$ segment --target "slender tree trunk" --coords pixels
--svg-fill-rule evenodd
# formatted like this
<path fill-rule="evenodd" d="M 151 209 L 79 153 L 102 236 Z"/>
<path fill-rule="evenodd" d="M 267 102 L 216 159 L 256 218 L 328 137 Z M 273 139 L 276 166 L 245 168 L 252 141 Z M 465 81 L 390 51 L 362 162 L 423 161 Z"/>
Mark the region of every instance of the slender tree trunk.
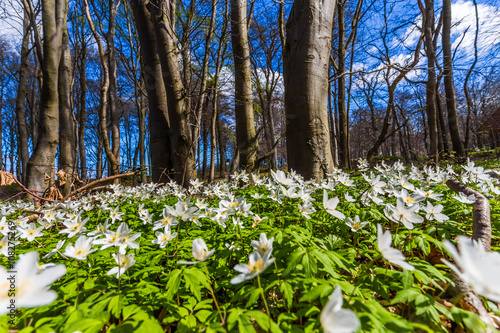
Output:
<path fill-rule="evenodd" d="M 255 162 L 257 158 L 258 146 L 254 122 L 253 100 L 252 93 L 251 70 L 250 52 L 248 40 L 247 11 L 247 0 L 231 0 L 231 37 L 233 52 L 235 71 L 235 105 L 236 127 L 236 139 L 240 157 L 239 160 L 241 168 L 247 170 L 252 170 Z"/>
<path fill-rule="evenodd" d="M 435 65 L 436 57 L 433 43 L 434 29 L 434 0 L 425 0 L 425 9 L 423 13 L 424 21 L 424 27 L 425 49 L 427 57 L 427 73 L 426 96 L 426 106 L 429 131 L 429 158 L 436 163 L 438 162 L 438 141 L 437 116 L 435 100 L 436 88 L 436 80 Z"/>
<path fill-rule="evenodd" d="M 448 123 L 453 149 L 460 161 L 464 161 L 466 157 L 466 154 L 459 129 L 455 90 L 453 81 L 452 58 L 452 54 L 450 38 L 451 24 L 451 0 L 443 0 L 443 7 L 442 11 L 443 19 L 443 29 L 442 34 L 443 54 L 444 64 L 443 68 L 444 72 L 444 81 L 446 96 L 446 101 L 448 117 Z"/>
<path fill-rule="evenodd" d="M 76 155 L 75 156 L 76 147 L 75 126 L 73 118 L 73 113 L 71 89 L 72 75 L 72 61 L 67 28 L 65 28 L 63 33 L 62 54 L 59 69 L 59 80 L 58 84 L 59 94 L 59 160 L 59 169 L 64 170 L 67 174 L 67 179 L 60 189 L 63 196 L 71 192 L 71 186 L 73 182 L 73 177 Z"/>
<path fill-rule="evenodd" d="M 79 71 L 79 79 L 80 89 L 79 104 L 78 117 L 79 121 L 78 134 L 78 139 L 80 167 L 80 178 L 83 180 L 87 179 L 87 165 L 86 156 L 85 137 L 87 117 L 86 102 L 87 90 L 86 67 L 86 58 L 88 54 L 87 46 L 84 40 L 83 30 L 82 33 L 82 47 L 80 55 L 80 59 L 78 67 Z"/>
<path fill-rule="evenodd" d="M 108 52 L 107 53 L 107 59 L 109 66 L 109 89 L 108 93 L 109 97 L 109 110 L 111 134 L 111 150 L 115 159 L 110 161 L 109 169 L 110 171 L 110 175 L 117 175 L 120 171 L 120 113 L 117 104 L 117 58 L 114 40 L 115 36 L 115 29 L 117 10 L 115 0 L 109 0 L 109 28 L 106 34 L 106 40 Z M 119 179 L 115 179 L 115 183 L 119 183 Z"/>
<path fill-rule="evenodd" d="M 338 108 L 339 119 L 340 163 L 343 168 L 351 168 L 350 158 L 349 135 L 349 121 L 348 110 L 346 110 L 346 89 L 344 71 L 345 73 L 345 55 L 346 51 L 344 43 L 345 43 L 345 2 L 337 1 L 338 37 L 338 69 L 337 73 L 338 79 L 337 78 Z"/>
<path fill-rule="evenodd" d="M 468 86 L 468 82 L 478 59 L 478 49 L 477 45 L 479 30 L 479 18 L 477 6 L 477 1 L 473 0 L 475 11 L 475 16 L 476 26 L 474 42 L 474 60 L 468 72 L 464 81 L 464 93 L 466 100 L 467 107 L 466 128 L 465 140 L 464 145 L 464 149 L 468 149 L 470 142 L 470 129 L 471 125 L 470 125 L 473 106 L 472 100 L 469 91 Z"/>
<path fill-rule="evenodd" d="M 58 132 L 59 115 L 58 113 L 59 103 L 58 80 L 60 59 L 61 59 L 63 31 L 66 24 L 68 4 L 66 0 L 42 0 L 42 21 L 44 38 L 43 51 L 44 55 L 43 64 L 43 78 L 40 113 L 40 122 L 38 128 L 38 136 L 34 148 L 33 153 L 27 164 L 27 188 L 41 193 L 48 186 L 47 178 L 53 183 L 54 175 L 54 167 L 56 151 L 59 143 Z"/>
<path fill-rule="evenodd" d="M 199 140 L 199 134 L 200 128 L 202 121 L 202 112 L 205 105 L 206 92 L 207 88 L 207 81 L 209 65 L 210 47 L 213 36 L 216 21 L 217 7 L 217 0 L 212 0 L 212 12 L 210 21 L 209 28 L 205 37 L 205 51 L 202 63 L 202 75 L 200 81 L 200 90 L 195 112 L 195 125 L 193 131 L 193 139 L 195 142 Z"/>
<path fill-rule="evenodd" d="M 284 53 L 285 91 L 285 107 L 287 123 L 287 146 L 288 168 L 296 171 L 307 179 L 314 178 L 319 179 L 323 178 L 325 173 L 330 173 L 333 168 L 327 110 L 329 84 L 328 80 L 333 21 L 335 10 L 335 1 L 295 0 L 286 25 L 287 34 Z"/>
<path fill-rule="evenodd" d="M 146 2 L 139 0 L 131 0 L 131 5 L 134 15 L 135 23 L 139 38 L 141 47 L 141 67 L 143 71 L 144 84 L 148 95 L 150 140 L 149 144 L 152 173 L 152 178 L 153 182 L 166 182 L 172 174 L 170 129 L 166 90 L 162 74 L 162 66 L 158 54 L 156 37 L 154 33 L 154 28 L 150 10 L 146 7 Z"/>
<path fill-rule="evenodd" d="M 86 17 L 93 35 L 97 43 L 101 67 L 101 73 L 103 81 L 100 90 L 99 125 L 99 129 L 101 136 L 104 151 L 108 160 L 111 165 L 111 169 L 115 170 L 119 163 L 111 149 L 108 134 L 107 126 L 108 95 L 110 80 L 110 75 L 108 66 L 106 62 L 106 55 L 100 38 L 95 28 L 89 11 L 88 0 L 84 0 L 85 6 Z"/>
<path fill-rule="evenodd" d="M 225 36 L 227 35 L 228 27 L 228 0 L 225 0 L 224 7 L 223 25 L 218 45 L 217 52 L 214 81 L 213 106 L 213 111 L 211 119 L 210 130 L 210 162 L 209 183 L 213 182 L 215 175 L 215 161 L 217 136 L 217 132 L 219 132 L 219 141 L 221 140 L 220 131 L 217 131 L 218 115 L 218 94 L 219 90 L 218 88 L 220 75 L 220 71 L 223 63 L 223 54 L 226 50 L 227 44 L 225 44 Z"/>
<path fill-rule="evenodd" d="M 23 25 L 23 37 L 21 49 L 21 56 L 19 72 L 19 80 L 16 98 L 16 116 L 18 128 L 18 138 L 19 156 L 21 168 L 21 181 L 25 184 L 27 175 L 26 171 L 27 165 L 29 158 L 28 140 L 29 138 L 28 131 L 28 127 L 26 119 L 25 107 L 28 90 L 29 60 L 30 49 L 29 48 L 30 28 L 29 17 L 26 9 L 24 10 Z"/>

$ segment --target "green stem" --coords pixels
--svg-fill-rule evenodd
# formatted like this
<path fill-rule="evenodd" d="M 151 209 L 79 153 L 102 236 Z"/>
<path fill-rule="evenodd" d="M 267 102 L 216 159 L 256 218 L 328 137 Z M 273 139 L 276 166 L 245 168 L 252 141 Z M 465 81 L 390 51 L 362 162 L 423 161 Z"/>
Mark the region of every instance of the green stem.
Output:
<path fill-rule="evenodd" d="M 75 305 L 74 303 L 75 308 L 77 307 L 79 295 L 79 283 L 78 279 L 79 271 L 79 262 L 77 259 L 76 279 L 77 291 L 77 295 L 75 301 Z"/>
<path fill-rule="evenodd" d="M 271 321 L 272 323 L 271 315 L 266 299 L 264 293 L 264 291 L 261 285 L 260 279 L 260 275 L 257 275 L 257 279 L 259 288 L 261 293 L 261 296 L 266 308 L 266 311 L 268 315 L 269 323 L 268 332 L 271 332 Z"/>
<path fill-rule="evenodd" d="M 225 327 L 225 323 L 224 318 L 222 314 L 216 297 L 212 287 L 211 285 L 211 281 L 209 276 L 207 267 L 205 261 L 203 264 L 205 269 L 205 273 L 207 278 L 210 294 L 211 294 L 215 304 L 221 320 L 221 325 L 225 328 L 223 329 L 227 332 L 226 328 Z"/>

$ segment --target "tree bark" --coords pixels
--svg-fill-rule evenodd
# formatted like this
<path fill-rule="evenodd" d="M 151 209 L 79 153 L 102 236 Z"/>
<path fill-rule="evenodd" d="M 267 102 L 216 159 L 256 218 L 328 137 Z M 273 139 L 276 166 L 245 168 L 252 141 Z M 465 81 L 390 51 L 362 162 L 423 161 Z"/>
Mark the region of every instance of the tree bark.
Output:
<path fill-rule="evenodd" d="M 109 165 L 110 175 L 114 175 L 119 174 L 120 170 L 120 113 L 117 104 L 117 58 L 115 45 L 114 41 L 117 10 L 115 0 L 109 0 L 109 28 L 106 34 L 107 51 L 107 58 L 109 69 L 109 86 L 108 95 L 109 102 L 108 104 L 109 108 L 111 135 L 111 151 L 116 160 L 111 160 Z"/>
<path fill-rule="evenodd" d="M 152 178 L 153 182 L 166 182 L 172 174 L 170 130 L 166 91 L 162 74 L 162 68 L 158 54 L 156 37 L 154 33 L 154 28 L 150 12 L 146 5 L 147 1 L 137 0 L 131 0 L 131 5 L 134 15 L 134 19 L 140 42 L 141 48 L 141 65 L 144 75 L 144 82 L 148 97 L 149 112 L 150 150 L 152 174 Z"/>
<path fill-rule="evenodd" d="M 241 168 L 247 170 L 252 170 L 257 157 L 258 147 L 258 141 L 256 135 L 254 120 L 252 89 L 250 52 L 248 40 L 247 11 L 247 0 L 231 0 L 231 37 L 235 70 L 235 105 L 236 127 L 236 139 L 240 156 L 239 160 Z"/>
<path fill-rule="evenodd" d="M 85 136 L 87 116 L 86 103 L 87 90 L 86 67 L 86 58 L 88 54 L 87 47 L 84 38 L 83 27 L 82 29 L 80 59 L 78 66 L 79 74 L 79 80 L 80 90 L 78 116 L 79 121 L 78 134 L 79 159 L 80 163 L 80 179 L 83 180 L 87 179 L 87 164 L 86 157 Z"/>
<path fill-rule="evenodd" d="M 171 155 L 175 181 L 187 188 L 190 180 L 196 178 L 196 167 L 193 149 L 193 142 L 187 120 L 187 115 L 189 112 L 186 102 L 186 91 L 182 81 L 181 73 L 179 67 L 176 47 L 177 43 L 174 24 L 175 1 L 171 0 L 157 0 L 154 5 L 149 6 L 152 15 L 154 28 L 156 33 L 159 56 L 163 73 L 163 78 L 167 96 L 168 114 L 170 125 L 170 135 L 172 154 Z"/>
<path fill-rule="evenodd" d="M 41 97 L 40 118 L 38 129 L 38 136 L 34 148 L 33 153 L 27 164 L 27 187 L 38 192 L 42 192 L 48 186 L 48 179 L 53 183 L 54 175 L 54 162 L 57 148 L 59 141 L 57 128 L 59 121 L 59 116 L 58 112 L 59 104 L 58 79 L 59 73 L 59 66 L 61 57 L 63 32 L 67 17 L 67 11 L 68 5 L 67 0 L 42 0 L 42 21 L 44 38 L 43 51 L 44 55 L 43 64 L 43 80 Z"/>
<path fill-rule="evenodd" d="M 444 63 L 443 67 L 444 73 L 444 81 L 446 96 L 446 102 L 448 114 L 448 123 L 453 149 L 460 161 L 463 162 L 467 158 L 459 129 L 455 90 L 453 81 L 452 58 L 451 44 L 450 40 L 451 22 L 451 0 L 443 0 L 443 7 L 442 11 L 443 19 L 442 42 L 443 46 L 443 55 Z"/>
<path fill-rule="evenodd" d="M 58 84 L 59 94 L 59 144 L 59 169 L 64 170 L 67 174 L 67 179 L 65 183 L 61 185 L 60 190 L 63 196 L 67 194 L 71 191 L 71 186 L 73 182 L 76 156 L 76 147 L 75 126 L 73 116 L 72 97 L 71 93 L 72 71 L 72 58 L 69 44 L 68 31 L 66 25 L 63 33 L 62 52 L 61 60 L 59 66 L 59 80 Z"/>
<path fill-rule="evenodd" d="M 333 161 L 331 151 L 327 108 L 329 84 L 328 80 L 333 21 L 335 9 L 335 1 L 295 0 L 286 26 L 287 33 L 284 54 L 285 90 L 285 106 L 287 125 L 287 145 L 288 167 L 296 171 L 307 179 L 313 178 L 320 179 L 333 170 Z"/>
<path fill-rule="evenodd" d="M 338 38 L 338 44 L 337 53 L 338 57 L 337 86 L 338 84 L 337 91 L 338 96 L 337 100 L 338 104 L 339 124 L 339 153 L 340 157 L 339 161 L 342 167 L 347 168 L 351 168 L 350 158 L 349 135 L 349 118 L 348 111 L 346 108 L 346 89 L 344 71 L 345 73 L 345 56 L 346 50 L 345 45 L 345 2 L 337 1 Z"/>
<path fill-rule="evenodd" d="M 99 119 L 99 130 L 101 134 L 102 143 L 104 151 L 112 169 L 119 165 L 119 163 L 111 149 L 108 134 L 107 126 L 108 96 L 110 77 L 109 68 L 106 62 L 106 55 L 100 38 L 94 26 L 89 9 L 88 0 L 84 0 L 85 6 L 86 17 L 93 35 L 97 43 L 101 69 L 101 74 L 103 81 L 101 85 L 100 94 Z"/>
<path fill-rule="evenodd" d="M 25 108 L 28 91 L 29 59 L 30 49 L 29 50 L 30 27 L 28 12 L 26 8 L 24 9 L 23 24 L 23 37 L 21 49 L 21 56 L 19 72 L 19 80 L 16 98 L 16 116 L 18 128 L 18 138 L 19 156 L 21 167 L 21 173 L 20 178 L 22 183 L 26 183 L 26 178 L 27 174 L 26 170 L 29 157 L 28 140 L 29 138 L 27 121 L 26 120 L 27 116 L 25 112 Z"/>
<path fill-rule="evenodd" d="M 435 66 L 436 56 L 433 42 L 434 30 L 434 0 L 425 0 L 425 9 L 422 7 L 425 45 L 425 49 L 427 57 L 427 73 L 426 96 L 426 108 L 428 120 L 429 134 L 430 143 L 429 148 L 429 157 L 434 163 L 438 163 L 438 143 L 437 116 L 435 100 L 436 89 L 436 79 Z"/>

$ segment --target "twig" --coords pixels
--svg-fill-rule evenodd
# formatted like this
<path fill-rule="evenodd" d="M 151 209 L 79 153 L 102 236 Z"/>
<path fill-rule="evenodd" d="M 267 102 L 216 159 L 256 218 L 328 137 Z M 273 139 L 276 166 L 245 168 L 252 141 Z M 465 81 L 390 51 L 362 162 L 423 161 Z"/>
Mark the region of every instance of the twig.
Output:
<path fill-rule="evenodd" d="M 22 184 L 12 175 L 13 180 L 26 192 L 36 198 L 43 201 L 55 202 L 59 202 L 57 200 L 53 200 L 41 197 L 37 195 L 29 190 Z"/>

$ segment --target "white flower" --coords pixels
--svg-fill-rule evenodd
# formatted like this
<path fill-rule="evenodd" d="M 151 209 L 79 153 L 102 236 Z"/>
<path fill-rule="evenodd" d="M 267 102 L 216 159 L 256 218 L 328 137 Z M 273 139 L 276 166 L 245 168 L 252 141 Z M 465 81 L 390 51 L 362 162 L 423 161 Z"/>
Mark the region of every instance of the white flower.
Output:
<path fill-rule="evenodd" d="M 354 219 L 354 220 L 348 217 L 347 216 L 347 221 L 345 224 L 351 228 L 351 231 L 356 232 L 369 223 L 367 222 L 360 222 L 360 219 L 358 215 L 356 215 Z"/>
<path fill-rule="evenodd" d="M 0 254 L 4 255 L 5 257 L 9 257 L 13 254 L 15 247 L 16 246 L 21 242 L 17 241 L 9 240 L 9 236 L 4 236 L 0 241 Z"/>
<path fill-rule="evenodd" d="M 326 190 L 324 190 L 323 197 L 323 205 L 326 211 L 330 214 L 339 219 L 345 219 L 345 215 L 341 212 L 339 212 L 336 208 L 339 202 L 338 196 L 331 199 L 328 199 L 328 195 Z"/>
<path fill-rule="evenodd" d="M 85 224 L 88 222 L 89 218 L 86 219 L 82 221 L 80 215 L 77 215 L 75 219 L 66 219 L 63 223 L 66 227 L 67 228 L 62 230 L 58 233 L 61 234 L 67 233 L 68 234 L 68 238 L 70 238 L 82 232 L 86 231 Z"/>
<path fill-rule="evenodd" d="M 438 222 L 443 222 L 449 220 L 449 218 L 447 215 L 440 213 L 443 209 L 443 205 L 438 205 L 434 206 L 429 202 L 427 202 L 427 206 L 421 208 L 427 213 L 426 215 L 426 219 L 429 220 L 435 220 Z"/>
<path fill-rule="evenodd" d="M 356 200 L 347 192 L 345 192 L 344 195 L 346 201 L 349 202 L 355 202 Z"/>
<path fill-rule="evenodd" d="M 359 320 L 354 311 L 347 309 L 342 309 L 343 300 L 341 287 L 337 285 L 329 300 L 321 312 L 320 319 L 321 324 L 325 333 L 349 333 L 354 332 L 359 329 L 360 325 Z"/>
<path fill-rule="evenodd" d="M 393 264 L 401 267 L 408 270 L 414 270 L 414 267 L 406 262 L 406 258 L 404 256 L 402 252 L 397 249 L 391 247 L 392 239 L 390 231 L 383 232 L 382 226 L 379 223 L 377 226 L 377 243 L 379 251 L 383 256 L 386 260 Z"/>
<path fill-rule="evenodd" d="M 255 251 L 249 255 L 249 262 L 246 264 L 237 264 L 233 269 L 242 274 L 231 279 L 231 284 L 238 284 L 244 281 L 249 280 L 255 277 L 264 271 L 271 264 L 275 261 L 275 258 L 270 258 L 271 254 L 271 251 L 267 251 L 262 257 L 259 252 Z"/>
<path fill-rule="evenodd" d="M 114 246 L 120 246 L 122 243 L 123 238 L 128 235 L 131 231 L 123 221 L 118 228 L 117 231 L 113 231 L 109 230 L 105 232 L 104 236 L 106 237 L 104 238 L 98 239 L 94 241 L 94 244 L 102 244 L 101 250 L 103 250 L 109 247 Z"/>
<path fill-rule="evenodd" d="M 31 308 L 51 304 L 57 297 L 57 293 L 49 289 L 49 285 L 58 279 L 66 273 L 66 267 L 62 264 L 50 267 L 42 271 L 38 270 L 38 253 L 34 251 L 19 256 L 19 259 L 12 270 L 17 272 L 12 280 L 12 273 L 7 271 L 4 267 L 0 267 L 0 315 L 10 312 L 9 307 L 13 298 L 9 294 L 10 289 L 15 289 L 15 307 L 20 308 Z M 16 286 L 11 288 L 11 282 Z"/>
<path fill-rule="evenodd" d="M 198 209 L 195 207 L 189 207 L 188 205 L 184 205 L 182 201 L 179 200 L 175 205 L 175 208 L 168 206 L 165 207 L 165 208 L 169 215 L 170 215 L 179 219 L 183 221 L 186 221 L 190 219 L 193 215 L 193 213 Z"/>
<path fill-rule="evenodd" d="M 414 213 L 419 209 L 418 203 L 410 207 L 406 208 L 402 199 L 398 198 L 396 206 L 388 204 L 385 210 L 386 216 L 391 220 L 397 223 L 402 223 L 410 230 L 414 229 L 413 223 L 421 223 L 425 220 L 423 217 Z"/>
<path fill-rule="evenodd" d="M 125 250 L 120 249 L 117 256 L 117 254 L 112 254 L 113 257 L 118 265 L 117 267 L 114 267 L 107 272 L 107 275 L 111 275 L 116 274 L 116 278 L 118 278 L 118 279 L 124 274 L 126 270 L 135 264 L 134 253 L 130 253 L 127 255 L 125 254 Z"/>
<path fill-rule="evenodd" d="M 234 217 L 232 218 L 234 226 L 233 229 L 236 229 L 238 226 L 240 229 L 244 229 L 244 226 L 242 220 L 241 222 L 239 216 L 236 220 Z"/>
<path fill-rule="evenodd" d="M 88 255 L 98 250 L 96 248 L 92 249 L 93 243 L 93 238 L 82 235 L 76 240 L 74 247 L 70 243 L 66 248 L 64 254 L 65 256 L 77 259 L 78 260 L 85 260 Z"/>
<path fill-rule="evenodd" d="M 196 260 L 196 262 L 194 262 L 178 261 L 179 264 L 186 264 L 190 265 L 205 261 L 211 256 L 212 256 L 215 251 L 216 250 L 210 250 L 209 252 L 206 244 L 202 238 L 198 238 L 193 240 L 192 247 L 192 252 L 193 256 Z"/>
<path fill-rule="evenodd" d="M 302 204 L 298 204 L 298 208 L 300 213 L 305 217 L 308 219 L 311 219 L 310 214 L 312 214 L 316 212 L 316 210 L 313 206 L 312 202 L 306 202 Z"/>
<path fill-rule="evenodd" d="M 61 249 L 64 244 L 66 240 L 62 239 L 64 240 L 59 240 L 55 248 L 48 253 L 42 257 L 42 259 L 46 259 L 50 258 L 57 252 Z"/>
<path fill-rule="evenodd" d="M 96 230 L 88 233 L 87 236 L 98 237 L 104 235 L 108 228 L 108 221 L 107 219 L 104 223 L 104 224 L 99 223 L 97 226 Z"/>
<path fill-rule="evenodd" d="M 272 169 L 271 172 L 271 173 L 274 180 L 279 183 L 283 185 L 289 186 L 293 186 L 296 185 L 294 179 L 288 178 L 284 171 L 278 170 L 275 173 Z"/>
<path fill-rule="evenodd" d="M 473 204 L 476 200 L 475 196 L 472 194 L 469 196 L 468 196 L 461 192 L 459 192 L 458 195 L 454 195 L 453 198 L 463 203 L 468 204 Z"/>
<path fill-rule="evenodd" d="M 124 214 L 124 212 L 120 212 L 119 210 L 119 206 L 118 205 L 115 209 L 110 211 L 111 224 L 114 224 L 116 220 L 122 221 L 122 217 Z"/>
<path fill-rule="evenodd" d="M 156 235 L 157 239 L 152 241 L 152 243 L 157 244 L 161 247 L 159 248 L 164 248 L 170 240 L 171 240 L 177 236 L 177 232 L 172 233 L 170 227 L 168 227 L 168 226 L 164 228 L 164 232 L 156 231 L 155 233 L 155 237 Z"/>
<path fill-rule="evenodd" d="M 237 247 L 234 244 L 234 242 L 231 242 L 231 244 L 227 243 L 225 243 L 226 248 L 231 251 L 239 251 L 242 249 Z"/>
<path fill-rule="evenodd" d="M 20 237 L 24 239 L 27 239 L 28 242 L 32 242 L 37 237 L 42 237 L 43 235 L 42 230 L 45 228 L 42 226 L 37 228 L 35 224 L 36 223 L 29 223 L 25 228 L 21 227 L 17 227 L 20 233 Z"/>
<path fill-rule="evenodd" d="M 447 265 L 465 282 L 480 295 L 485 297 L 495 302 L 500 302 L 500 253 L 496 252 L 486 252 L 482 243 L 476 241 L 472 241 L 468 238 L 464 236 L 458 236 L 458 245 L 460 253 L 457 250 L 448 240 L 444 240 L 443 243 L 450 253 L 458 267 L 444 259 L 441 260 Z"/>
<path fill-rule="evenodd" d="M 418 194 L 414 195 L 410 195 L 406 189 L 402 189 L 401 192 L 395 192 L 395 196 L 402 199 L 408 206 L 411 206 L 415 204 L 424 200 L 426 198 L 423 196 Z"/>
<path fill-rule="evenodd" d="M 266 234 L 261 232 L 259 241 L 254 240 L 251 242 L 251 246 L 262 256 L 263 256 L 268 252 L 272 252 L 273 248 L 273 245 L 274 237 L 269 238 L 268 240 Z"/>

